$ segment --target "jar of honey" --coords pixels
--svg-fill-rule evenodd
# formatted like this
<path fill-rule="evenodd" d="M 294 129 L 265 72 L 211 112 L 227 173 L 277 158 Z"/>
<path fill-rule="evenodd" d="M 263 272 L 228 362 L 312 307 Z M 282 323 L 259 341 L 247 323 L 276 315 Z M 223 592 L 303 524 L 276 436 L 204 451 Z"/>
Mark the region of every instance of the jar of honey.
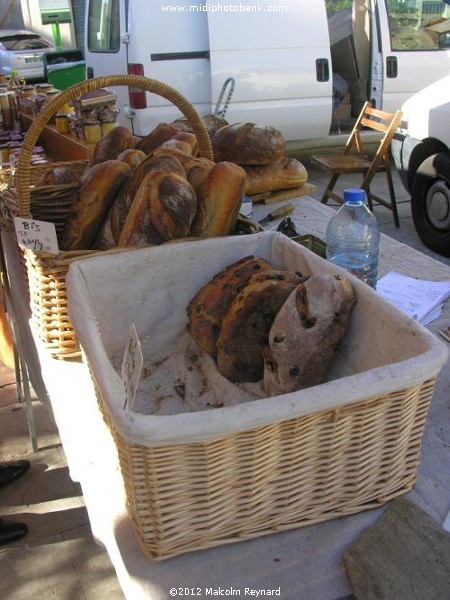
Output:
<path fill-rule="evenodd" d="M 70 122 L 68 117 L 67 114 L 56 114 L 55 117 L 55 124 L 56 128 L 59 133 L 66 134 L 70 133 Z"/>
<path fill-rule="evenodd" d="M 102 136 L 102 132 L 101 123 L 96 120 L 91 120 L 86 122 L 84 128 L 85 138 L 86 142 L 95 144 L 101 140 Z"/>

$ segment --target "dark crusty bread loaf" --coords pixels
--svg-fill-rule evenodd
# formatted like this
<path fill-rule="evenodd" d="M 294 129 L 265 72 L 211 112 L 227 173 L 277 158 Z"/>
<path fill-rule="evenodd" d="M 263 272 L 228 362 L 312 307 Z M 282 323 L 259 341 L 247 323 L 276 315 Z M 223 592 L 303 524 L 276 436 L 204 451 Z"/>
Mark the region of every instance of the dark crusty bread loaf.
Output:
<path fill-rule="evenodd" d="M 218 354 L 217 359 L 218 370 L 224 376 L 234 382 L 244 382 L 257 381 L 263 378 L 264 370 L 263 350 L 268 343 L 269 332 L 276 315 L 283 304 L 293 289 L 303 281 L 302 275 L 289 271 L 267 270 L 253 276 L 244 288 L 234 299 L 223 320 L 217 343 Z"/>
<path fill-rule="evenodd" d="M 276 161 L 267 165 L 247 165 L 243 166 L 247 177 L 246 194 L 250 195 L 268 191 L 274 191 L 278 190 L 298 187 L 307 182 L 308 176 L 307 170 L 301 162 L 294 158 L 284 157 Z"/>
<path fill-rule="evenodd" d="M 120 235 L 118 246 L 138 246 L 150 244 L 155 245 L 174 239 L 188 236 L 191 222 L 196 211 L 197 202 L 195 191 L 185 178 L 173 173 L 155 170 L 146 175 L 139 188 L 132 203 Z"/>
<path fill-rule="evenodd" d="M 206 237 L 225 236 L 231 234 L 235 227 L 242 202 L 246 183 L 246 178 L 244 170 L 236 164 L 224 161 L 214 165 L 202 183 L 196 188 L 198 204 L 197 212 L 192 225 L 192 235 Z"/>
<path fill-rule="evenodd" d="M 173 173 L 159 172 L 155 172 L 155 183 L 150 198 L 150 211 L 152 224 L 165 241 L 187 237 L 190 233 L 191 225 L 197 209 L 197 200 L 195 192 L 185 177 Z"/>
<path fill-rule="evenodd" d="M 151 153 L 163 143 L 172 138 L 179 133 L 179 129 L 170 123 L 159 123 L 153 130 L 139 141 L 136 147 L 141 150 L 147 155 L 151 154 Z"/>
<path fill-rule="evenodd" d="M 131 176 L 132 172 L 130 166 L 123 161 L 109 160 L 87 168 L 80 181 L 80 187 L 78 195 L 69 212 L 60 245 L 63 250 L 77 250 L 90 248 L 112 204 L 123 186 Z"/>
<path fill-rule="evenodd" d="M 330 367 L 339 343 L 346 332 L 355 298 L 355 294 L 351 284 L 345 277 L 316 273 L 294 290 L 279 311 L 270 330 L 268 347 L 264 351 L 265 368 L 264 373 L 264 387 L 267 394 L 271 396 L 295 391 L 320 383 Z"/>
<path fill-rule="evenodd" d="M 285 141 L 281 133 L 273 127 L 251 123 L 235 123 L 226 126 L 218 130 L 212 140 L 214 158 L 216 162 L 225 161 L 230 161 L 238 164 L 249 165 L 257 165 L 268 164 L 282 158 L 285 152 Z"/>
<path fill-rule="evenodd" d="M 187 331 L 200 347 L 212 357 L 217 357 L 217 341 L 223 319 L 235 297 L 240 293 L 253 275 L 272 268 L 266 260 L 251 256 L 247 256 L 233 263 L 214 276 L 206 285 L 202 287 L 192 299 L 187 308 L 188 322 Z"/>
<path fill-rule="evenodd" d="M 138 139 L 132 134 L 130 130 L 122 126 L 117 126 L 109 131 L 96 145 L 89 161 L 89 166 L 117 158 L 121 152 L 129 148 L 134 148 L 138 142 Z"/>
<path fill-rule="evenodd" d="M 137 167 L 131 178 L 124 187 L 111 208 L 109 216 L 112 234 L 116 244 L 117 244 L 129 210 L 140 186 L 145 177 L 151 172 L 156 170 L 170 172 L 177 174 L 181 176 L 185 176 L 185 171 L 183 166 L 175 157 L 168 155 L 162 155 L 160 156 L 149 156 Z"/>

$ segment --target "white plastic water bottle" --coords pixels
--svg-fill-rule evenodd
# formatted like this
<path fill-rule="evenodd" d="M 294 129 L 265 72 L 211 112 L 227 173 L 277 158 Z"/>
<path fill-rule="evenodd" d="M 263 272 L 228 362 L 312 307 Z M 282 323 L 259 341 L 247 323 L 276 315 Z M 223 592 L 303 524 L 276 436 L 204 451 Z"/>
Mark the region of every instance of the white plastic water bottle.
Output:
<path fill-rule="evenodd" d="M 330 220 L 326 231 L 327 259 L 332 263 L 345 269 L 372 287 L 376 288 L 378 265 L 379 243 L 380 236 L 378 224 L 376 218 L 364 203 L 365 193 L 363 189 L 345 189 L 344 194 L 344 203 Z"/>

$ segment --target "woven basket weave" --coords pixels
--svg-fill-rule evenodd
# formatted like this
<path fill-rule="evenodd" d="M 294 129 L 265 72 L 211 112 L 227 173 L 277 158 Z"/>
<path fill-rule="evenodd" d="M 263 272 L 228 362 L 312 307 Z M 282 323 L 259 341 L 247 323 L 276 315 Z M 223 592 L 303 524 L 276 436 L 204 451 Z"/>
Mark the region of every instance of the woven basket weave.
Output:
<path fill-rule="evenodd" d="M 197 137 L 200 156 L 213 160 L 212 148 L 208 132 L 200 116 L 190 102 L 174 89 L 159 81 L 140 76 L 128 75 L 112 75 L 88 80 L 67 88 L 51 101 L 33 121 L 24 139 L 16 173 L 16 182 L 19 206 L 19 217 L 24 218 L 35 218 L 54 222 L 59 234 L 63 229 L 71 203 L 70 198 L 63 198 L 60 192 L 53 201 L 47 197 L 37 197 L 32 191 L 33 178 L 30 166 L 33 149 L 44 128 L 63 105 L 74 100 L 87 93 L 104 87 L 125 86 L 136 88 L 159 95 L 169 100 L 180 110 L 190 123 Z M 38 335 L 51 355 L 57 358 L 71 358 L 80 356 L 80 348 L 69 319 L 65 278 L 71 262 L 100 253 L 94 250 L 61 252 L 58 256 L 35 252 L 26 248 L 24 252 L 28 278 L 32 319 Z"/>
<path fill-rule="evenodd" d="M 142 548 L 152 560 L 163 560 L 183 553 L 244 540 L 313 524 L 377 507 L 411 490 L 416 480 L 423 432 L 435 383 L 435 378 L 418 385 L 353 405 L 315 413 L 209 442 L 163 446 L 155 448 L 129 443 L 116 431 L 98 386 L 96 390 L 100 410 L 112 433 L 117 450 L 126 493 L 127 507 Z"/>

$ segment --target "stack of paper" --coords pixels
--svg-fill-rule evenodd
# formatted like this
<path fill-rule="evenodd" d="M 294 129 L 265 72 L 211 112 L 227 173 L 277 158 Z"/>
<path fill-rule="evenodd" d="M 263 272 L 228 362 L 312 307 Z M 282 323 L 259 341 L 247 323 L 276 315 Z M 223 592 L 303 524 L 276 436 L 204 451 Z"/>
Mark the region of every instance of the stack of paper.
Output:
<path fill-rule="evenodd" d="M 393 303 L 398 307 L 424 325 L 429 323 L 440 316 L 444 302 L 450 295 L 450 280 L 446 281 L 429 281 L 417 279 L 410 277 L 391 271 L 377 282 L 377 292 L 385 298 Z"/>

